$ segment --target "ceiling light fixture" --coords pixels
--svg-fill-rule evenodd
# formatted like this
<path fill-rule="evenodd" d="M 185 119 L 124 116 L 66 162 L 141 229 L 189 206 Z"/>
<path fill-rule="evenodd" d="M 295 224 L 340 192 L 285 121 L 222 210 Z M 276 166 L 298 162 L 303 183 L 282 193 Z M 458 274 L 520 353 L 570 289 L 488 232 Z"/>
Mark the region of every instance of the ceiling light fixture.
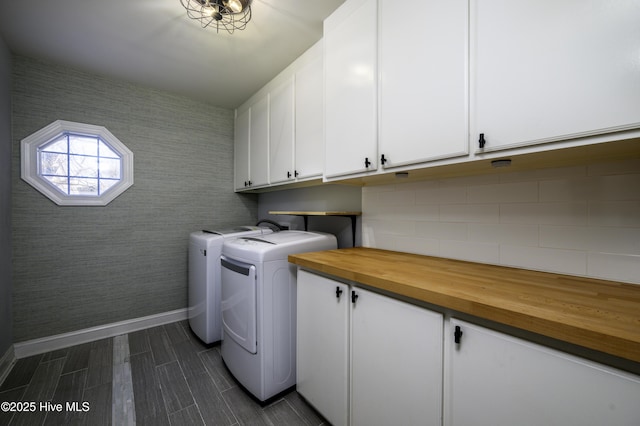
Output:
<path fill-rule="evenodd" d="M 218 33 L 220 29 L 227 30 L 230 34 L 237 30 L 244 30 L 247 24 L 251 19 L 251 0 L 180 0 L 187 11 L 187 15 L 192 19 L 198 20 L 203 28 L 210 27 L 214 27 Z"/>

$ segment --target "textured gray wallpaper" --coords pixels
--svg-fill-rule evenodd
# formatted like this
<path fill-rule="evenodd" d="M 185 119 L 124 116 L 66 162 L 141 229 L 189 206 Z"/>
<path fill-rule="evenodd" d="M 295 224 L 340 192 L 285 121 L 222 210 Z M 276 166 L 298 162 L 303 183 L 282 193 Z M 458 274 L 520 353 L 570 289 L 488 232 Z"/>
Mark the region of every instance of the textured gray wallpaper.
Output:
<path fill-rule="evenodd" d="M 4 355 L 13 342 L 12 333 L 11 295 L 12 291 L 11 274 L 11 136 L 11 107 L 10 98 L 11 76 L 11 54 L 0 36 L 0 358 Z"/>
<path fill-rule="evenodd" d="M 195 230 L 256 223 L 257 218 L 257 196 L 233 194 L 233 111 L 201 103 L 182 97 L 23 57 L 14 57 L 13 90 L 13 297 L 14 340 L 18 342 L 186 307 L 188 234 Z M 105 126 L 134 153 L 134 185 L 105 207 L 59 207 L 20 179 L 19 140 L 57 119 Z"/>

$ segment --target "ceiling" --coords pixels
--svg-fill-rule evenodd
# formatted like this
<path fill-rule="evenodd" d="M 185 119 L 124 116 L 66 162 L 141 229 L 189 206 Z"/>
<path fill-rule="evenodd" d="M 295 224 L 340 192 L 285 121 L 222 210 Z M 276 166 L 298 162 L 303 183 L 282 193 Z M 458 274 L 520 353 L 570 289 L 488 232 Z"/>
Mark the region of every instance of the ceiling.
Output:
<path fill-rule="evenodd" d="M 179 0 L 43 0 L 17 1 L 1 0 L 0 5 L 0 34 L 12 52 L 183 95 L 215 105 L 232 108 L 240 105 L 308 48 L 322 37 L 322 21 L 345 0 L 252 0 L 252 19 L 245 30 L 229 34 L 225 31 L 216 33 L 215 29 L 201 27 L 198 21 L 189 19 Z"/>

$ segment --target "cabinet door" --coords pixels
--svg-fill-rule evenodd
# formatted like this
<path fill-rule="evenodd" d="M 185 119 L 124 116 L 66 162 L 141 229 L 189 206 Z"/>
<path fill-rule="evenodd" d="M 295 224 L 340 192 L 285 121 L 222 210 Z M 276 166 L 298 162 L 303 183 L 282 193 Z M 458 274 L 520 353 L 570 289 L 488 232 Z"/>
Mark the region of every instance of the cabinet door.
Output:
<path fill-rule="evenodd" d="M 597 426 L 606 425 L 640 425 L 640 378 L 635 376 L 535 344 L 458 320 L 451 319 L 451 334 L 457 325 L 462 333 L 459 345 L 452 342 L 449 352 L 449 377 L 447 425 L 565 425 Z"/>
<path fill-rule="evenodd" d="M 268 154 L 269 150 L 268 101 L 268 96 L 265 96 L 251 106 L 250 125 L 249 161 L 250 169 L 250 178 L 252 187 L 268 185 Z"/>
<path fill-rule="evenodd" d="M 249 137 L 250 117 L 251 111 L 249 107 L 247 109 L 238 113 L 235 120 L 234 149 L 234 185 L 236 190 L 246 189 L 249 182 Z"/>
<path fill-rule="evenodd" d="M 376 169 L 377 151 L 377 109 L 376 54 L 377 0 L 350 0 L 345 3 L 324 21 L 325 99 L 325 160 L 324 173 L 325 177 L 336 177 Z"/>
<path fill-rule="evenodd" d="M 640 127 L 640 68 L 637 63 L 640 44 L 640 1 L 575 0 L 551 1 L 471 0 L 471 137 L 475 144 L 480 133 L 484 134 L 486 142 L 485 151 L 568 139 Z"/>
<path fill-rule="evenodd" d="M 359 288 L 352 288 L 358 297 L 352 308 L 352 425 L 440 425 L 442 421 L 441 411 L 442 395 L 442 366 L 443 318 L 440 314 Z"/>
<path fill-rule="evenodd" d="M 314 60 L 304 66 L 296 73 L 295 92 L 295 171 L 299 179 L 322 175 L 324 154 L 323 109 L 323 62 L 321 52 Z"/>
<path fill-rule="evenodd" d="M 379 112 L 380 128 L 379 142 L 380 152 L 385 158 L 384 168 L 424 162 L 430 160 L 464 155 L 468 154 L 468 97 L 467 90 L 468 72 L 468 4 L 467 0 L 415 0 L 402 3 L 410 12 L 403 15 L 402 20 L 398 21 L 398 2 L 393 0 L 379 0 L 380 6 L 379 48 L 380 96 Z"/>
<path fill-rule="evenodd" d="M 294 145 L 294 82 L 292 78 L 269 93 L 269 133 L 270 183 L 276 183 L 283 182 L 294 179 L 293 159 Z"/>
<path fill-rule="evenodd" d="M 298 269 L 297 284 L 297 391 L 334 426 L 348 425 L 348 348 L 349 294 L 347 285 Z"/>

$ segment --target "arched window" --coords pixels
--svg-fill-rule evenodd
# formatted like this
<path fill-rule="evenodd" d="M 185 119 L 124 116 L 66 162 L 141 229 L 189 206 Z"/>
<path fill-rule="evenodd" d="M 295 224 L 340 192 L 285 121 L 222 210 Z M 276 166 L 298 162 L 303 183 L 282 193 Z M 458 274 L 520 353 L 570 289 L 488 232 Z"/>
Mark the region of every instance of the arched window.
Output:
<path fill-rule="evenodd" d="M 58 120 L 29 136 L 21 141 L 22 157 L 22 179 L 59 205 L 78 205 L 105 206 L 133 184 L 133 154 L 129 149 L 104 127 Z"/>

